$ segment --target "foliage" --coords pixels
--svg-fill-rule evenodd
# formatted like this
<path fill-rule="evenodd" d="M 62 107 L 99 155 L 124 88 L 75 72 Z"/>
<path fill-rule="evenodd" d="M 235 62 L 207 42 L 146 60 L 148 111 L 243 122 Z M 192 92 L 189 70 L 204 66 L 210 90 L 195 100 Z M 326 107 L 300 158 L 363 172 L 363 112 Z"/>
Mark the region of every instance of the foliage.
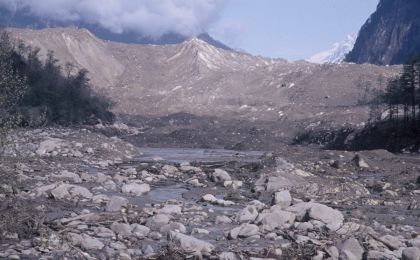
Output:
<path fill-rule="evenodd" d="M 18 110 L 22 116 L 22 121 L 23 125 L 60 124 L 58 125 L 92 124 L 101 122 L 111 122 L 113 119 L 113 114 L 109 111 L 112 105 L 110 101 L 104 97 L 94 93 L 89 82 L 87 70 L 82 70 L 76 71 L 73 65 L 69 64 L 65 65 L 63 70 L 58 61 L 50 51 L 47 55 L 45 61 L 41 61 L 39 53 L 39 49 L 34 49 L 21 43 L 14 48 L 9 39 L 7 33 L 3 33 L 0 43 L 3 49 L 7 50 L 7 54 L 0 57 L 6 68 L 10 71 L 6 75 L 10 75 L 6 80 L 13 91 L 6 91 L 2 84 L 3 91 L 0 95 L 0 101 L 8 100 L 4 106 Z M 11 101 L 14 106 L 9 106 Z M 21 87 L 27 84 L 27 87 Z M 19 94 L 16 90 L 20 90 Z"/>
<path fill-rule="evenodd" d="M 27 82 L 25 77 L 21 75 L 14 65 L 13 63 L 14 51 L 8 35 L 2 31 L 0 34 L 0 148 L 3 148 L 5 144 L 8 131 L 19 124 L 20 118 L 17 108 L 23 97 L 27 88 Z"/>

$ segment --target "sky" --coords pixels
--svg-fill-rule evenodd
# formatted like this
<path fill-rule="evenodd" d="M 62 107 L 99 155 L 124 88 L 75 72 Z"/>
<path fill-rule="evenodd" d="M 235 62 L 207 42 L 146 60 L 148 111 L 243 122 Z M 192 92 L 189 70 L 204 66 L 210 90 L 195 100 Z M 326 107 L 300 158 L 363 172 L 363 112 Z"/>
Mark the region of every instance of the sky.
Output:
<path fill-rule="evenodd" d="M 188 36 L 196 35 L 203 32 L 207 32 L 215 38 L 236 49 L 243 50 L 252 54 L 276 58 L 285 58 L 290 60 L 305 59 L 319 52 L 330 49 L 334 43 L 344 40 L 348 34 L 356 33 L 368 18 L 375 10 L 379 0 L 35 0 L 0 0 L 0 7 L 5 7 L 11 10 L 23 10 L 33 16 L 71 23 L 85 22 L 103 27 L 115 33 L 132 32 L 156 38 L 168 32 L 175 32 Z"/>
<path fill-rule="evenodd" d="M 334 43 L 345 40 L 348 34 L 357 33 L 363 24 L 376 9 L 379 0 L 231 0 L 221 12 L 219 20 L 211 27 L 210 32 L 213 36 L 236 48 L 242 49 L 256 55 L 294 60 L 307 58 L 318 52 L 330 49 Z"/>

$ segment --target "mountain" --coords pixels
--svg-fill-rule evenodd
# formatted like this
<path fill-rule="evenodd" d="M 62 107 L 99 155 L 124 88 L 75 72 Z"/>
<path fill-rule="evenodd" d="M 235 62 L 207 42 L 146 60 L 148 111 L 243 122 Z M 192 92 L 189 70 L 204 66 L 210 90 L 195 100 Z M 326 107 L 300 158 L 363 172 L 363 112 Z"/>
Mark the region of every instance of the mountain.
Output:
<path fill-rule="evenodd" d="M 58 28 L 61 27 L 73 27 L 87 29 L 100 39 L 125 43 L 150 44 L 158 45 L 173 44 L 178 44 L 187 40 L 191 37 L 174 32 L 169 32 L 157 38 L 155 38 L 133 32 L 114 33 L 99 26 L 83 22 L 71 23 L 67 23 L 59 22 L 47 19 L 43 19 L 32 16 L 25 9 L 21 10 L 11 11 L 5 8 L 0 8 L 0 26 L 5 27 L 27 28 L 32 29 Z M 231 51 L 231 48 L 221 42 L 214 39 L 207 33 L 201 33 L 196 37 L 216 47 Z"/>
<path fill-rule="evenodd" d="M 109 96 L 116 104 L 114 111 L 121 114 L 152 116 L 165 116 L 171 114 L 184 112 L 200 116 L 213 116 L 234 119 L 284 121 L 284 126 L 288 127 L 309 120 L 316 124 L 322 121 L 334 124 L 350 123 L 366 119 L 368 113 L 366 107 L 359 107 L 358 103 L 365 92 L 366 86 L 381 86 L 378 79 L 386 79 L 396 75 L 400 68 L 369 65 L 345 64 L 327 64 L 319 65 L 303 61 L 291 62 L 280 59 L 270 59 L 218 48 L 198 38 L 191 38 L 179 44 L 159 45 L 145 45 L 121 43 L 101 40 L 85 29 L 67 28 L 52 28 L 40 30 L 9 28 L 12 36 L 28 44 L 41 49 L 40 54 L 44 58 L 48 50 L 52 50 L 63 65 L 68 61 L 80 68 L 87 68 L 90 72 L 90 78 L 96 90 Z"/>
<path fill-rule="evenodd" d="M 356 40 L 355 35 L 348 35 L 345 41 L 337 43 L 334 44 L 332 49 L 318 53 L 306 60 L 313 63 L 323 64 L 324 63 L 340 63 L 344 60 L 346 56 L 352 49 Z"/>
<path fill-rule="evenodd" d="M 353 49 L 346 57 L 346 61 L 358 63 L 369 63 L 382 65 L 393 64 L 402 64 L 414 53 L 420 54 L 420 0 L 381 0 L 378 5 L 376 10 L 362 27 Z"/>

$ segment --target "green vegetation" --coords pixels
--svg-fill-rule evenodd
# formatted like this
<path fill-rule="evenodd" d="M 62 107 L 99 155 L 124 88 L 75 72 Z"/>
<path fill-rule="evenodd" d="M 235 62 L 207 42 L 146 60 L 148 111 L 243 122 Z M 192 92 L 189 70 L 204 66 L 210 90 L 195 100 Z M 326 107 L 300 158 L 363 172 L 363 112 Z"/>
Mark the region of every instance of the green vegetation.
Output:
<path fill-rule="evenodd" d="M 43 62 L 39 57 L 39 50 L 20 44 L 16 47 L 13 46 L 7 33 L 2 32 L 0 38 L 1 89 L 0 96 L 0 107 L 2 111 L 2 121 L 11 116 L 20 115 L 20 124 L 24 126 L 37 126 L 53 124 L 64 125 L 93 124 L 101 121 L 107 123 L 113 121 L 113 115 L 109 110 L 111 106 L 111 102 L 105 98 L 93 92 L 87 76 L 87 70 L 75 71 L 71 64 L 66 64 L 64 70 L 60 67 L 59 62 L 54 56 L 52 52 L 48 53 L 47 58 Z"/>
<path fill-rule="evenodd" d="M 390 81 L 385 92 L 381 95 L 383 102 L 387 104 L 389 117 L 388 115 L 388 120 L 396 123 L 394 124 L 402 123 L 403 127 L 407 127 L 409 126 L 418 129 L 420 125 L 420 58 L 413 55 L 404 66 L 403 71 L 401 75 L 391 80 Z"/>

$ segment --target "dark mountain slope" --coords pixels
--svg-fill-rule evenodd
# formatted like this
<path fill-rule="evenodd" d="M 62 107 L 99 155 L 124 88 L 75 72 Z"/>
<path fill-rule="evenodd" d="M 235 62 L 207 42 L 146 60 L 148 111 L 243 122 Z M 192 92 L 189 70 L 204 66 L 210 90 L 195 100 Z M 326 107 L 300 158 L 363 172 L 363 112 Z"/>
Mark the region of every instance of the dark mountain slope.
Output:
<path fill-rule="evenodd" d="M 369 63 L 381 65 L 394 64 L 403 64 L 411 55 L 420 53 L 420 0 L 381 0 L 376 10 L 362 27 L 360 31 L 353 50 L 346 56 L 346 61 L 358 63 Z"/>

